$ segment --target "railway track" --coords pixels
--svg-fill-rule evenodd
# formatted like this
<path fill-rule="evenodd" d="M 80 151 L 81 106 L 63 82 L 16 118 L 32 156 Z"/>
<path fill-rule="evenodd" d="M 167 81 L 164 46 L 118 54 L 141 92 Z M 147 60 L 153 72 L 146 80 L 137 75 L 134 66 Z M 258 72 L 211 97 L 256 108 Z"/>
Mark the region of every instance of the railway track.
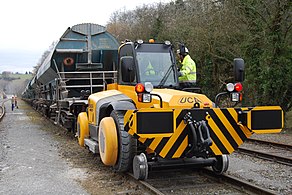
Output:
<path fill-rule="evenodd" d="M 141 185 L 149 191 L 156 195 L 173 194 L 173 195 L 180 194 L 265 194 L 272 195 L 277 194 L 269 190 L 255 185 L 251 183 L 229 175 L 225 174 L 218 176 L 212 171 L 208 169 L 204 168 L 205 169 L 183 169 L 165 170 L 153 171 L 149 174 L 149 178 L 145 181 L 138 181 Z M 134 176 L 131 174 L 128 175 L 134 179 Z"/>
<path fill-rule="evenodd" d="M 138 181 L 134 178 L 132 174 L 128 174 L 132 179 L 136 181 L 145 189 L 152 194 L 160 195 L 167 194 L 174 194 L 172 195 L 181 194 L 246 194 L 277 194 L 275 192 L 262 187 L 257 186 L 252 183 L 235 177 L 230 175 L 224 174 L 219 176 L 214 174 L 212 170 L 206 169 L 165 169 L 163 170 L 153 170 L 149 172 L 149 178 L 145 181 Z M 261 141 L 260 145 L 264 145 L 262 142 Z M 284 148 L 287 146 L 282 146 L 280 147 Z M 251 143 L 255 140 L 250 140 Z M 271 144 L 270 142 L 265 145 Z M 64 130 L 67 130 L 61 126 Z"/>
<path fill-rule="evenodd" d="M 5 114 L 5 108 L 4 103 L 9 100 L 3 100 L 1 101 L 0 102 L 0 121 L 1 121 Z"/>
<path fill-rule="evenodd" d="M 238 148 L 237 152 L 245 154 L 259 158 L 272 161 L 275 162 L 290 166 L 292 166 L 292 145 L 290 145 L 279 143 L 260 140 L 254 139 L 249 139 L 248 142 L 244 143 L 241 147 Z"/>
<path fill-rule="evenodd" d="M 249 138 L 248 141 L 249 142 L 262 144 L 274 146 L 279 147 L 285 149 L 287 149 L 292 150 L 292 145 L 285 144 L 281 143 L 274 142 L 262 140 L 251 138 Z"/>
<path fill-rule="evenodd" d="M 254 184 L 227 174 L 219 175 L 215 175 L 212 170 L 207 169 L 193 170 L 188 169 L 184 170 L 162 170 L 149 172 L 149 178 L 145 181 L 139 181 L 143 186 L 154 194 L 160 195 L 165 194 L 240 194 L 277 194 L 277 193 L 262 187 L 255 185 Z M 292 167 L 292 146 L 285 144 L 254 139 L 249 139 L 243 146 L 238 149 L 239 153 L 243 153 L 263 159 L 287 165 Z"/>

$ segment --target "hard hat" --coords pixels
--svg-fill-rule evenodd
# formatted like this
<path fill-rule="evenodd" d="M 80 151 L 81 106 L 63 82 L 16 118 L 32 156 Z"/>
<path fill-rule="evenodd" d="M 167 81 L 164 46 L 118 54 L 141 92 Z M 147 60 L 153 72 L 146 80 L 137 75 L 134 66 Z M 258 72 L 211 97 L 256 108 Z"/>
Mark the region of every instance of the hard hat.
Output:
<path fill-rule="evenodd" d="M 188 51 L 187 47 L 183 47 L 185 46 L 181 47 L 179 47 L 181 48 L 177 50 L 177 53 L 180 54 L 185 55 L 189 53 L 189 49 Z"/>

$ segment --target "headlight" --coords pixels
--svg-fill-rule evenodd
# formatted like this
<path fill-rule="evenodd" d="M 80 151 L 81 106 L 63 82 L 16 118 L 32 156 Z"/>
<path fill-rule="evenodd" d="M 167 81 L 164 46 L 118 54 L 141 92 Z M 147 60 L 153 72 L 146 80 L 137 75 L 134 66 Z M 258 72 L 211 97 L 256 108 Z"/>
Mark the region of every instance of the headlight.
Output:
<path fill-rule="evenodd" d="M 229 92 L 230 92 L 234 91 L 234 84 L 232 83 L 228 83 L 227 85 L 226 83 L 226 87 Z"/>
<path fill-rule="evenodd" d="M 153 86 L 151 82 L 145 82 L 145 91 L 149 93 L 153 90 Z"/>
<path fill-rule="evenodd" d="M 137 41 L 138 44 L 143 44 L 143 40 L 140 39 L 138 40 Z"/>
<path fill-rule="evenodd" d="M 163 43 L 165 43 L 165 45 L 171 45 L 171 42 L 167 40 Z"/>

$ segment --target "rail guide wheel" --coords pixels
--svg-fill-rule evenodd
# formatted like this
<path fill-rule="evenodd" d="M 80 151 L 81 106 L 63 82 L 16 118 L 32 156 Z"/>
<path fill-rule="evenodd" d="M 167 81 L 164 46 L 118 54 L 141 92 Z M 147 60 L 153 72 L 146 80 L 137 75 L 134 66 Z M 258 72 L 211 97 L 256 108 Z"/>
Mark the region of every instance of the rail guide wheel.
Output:
<path fill-rule="evenodd" d="M 133 171 L 134 177 L 138 180 L 146 180 L 148 177 L 148 169 L 147 158 L 145 154 L 143 153 L 139 154 L 141 155 L 135 155 L 133 159 Z"/>
<path fill-rule="evenodd" d="M 215 173 L 215 174 L 220 175 L 227 171 L 227 170 L 229 166 L 229 156 L 227 155 L 222 155 L 220 156 L 216 156 L 216 160 L 217 160 L 215 164 L 212 167 L 212 168 Z"/>

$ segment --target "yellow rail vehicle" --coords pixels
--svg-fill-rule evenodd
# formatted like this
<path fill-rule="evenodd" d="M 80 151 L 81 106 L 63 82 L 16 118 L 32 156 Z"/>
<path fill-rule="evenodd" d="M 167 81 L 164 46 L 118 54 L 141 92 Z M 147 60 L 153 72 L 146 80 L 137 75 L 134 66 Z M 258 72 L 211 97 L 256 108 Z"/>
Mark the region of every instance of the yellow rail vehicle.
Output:
<path fill-rule="evenodd" d="M 279 106 L 269 106 L 242 108 L 217 108 L 217 99 L 222 95 L 229 94 L 232 102 L 239 102 L 242 88 L 241 83 L 244 77 L 244 64 L 242 59 L 234 59 L 235 80 L 237 84 L 229 83 L 226 92 L 217 95 L 215 102 L 211 101 L 207 96 L 193 91 L 196 89 L 183 89 L 179 87 L 173 46 L 168 42 L 162 43 L 138 42 L 126 42 L 119 47 L 118 79 L 116 83 L 108 85 L 107 90 L 89 95 L 87 112 L 80 113 L 78 117 L 77 132 L 79 144 L 88 147 L 90 151 L 100 154 L 103 163 L 112 167 L 119 172 L 125 172 L 133 168 L 134 176 L 138 179 L 147 179 L 148 171 L 152 169 L 166 167 L 189 166 L 199 167 L 204 166 L 211 166 L 216 174 L 221 174 L 228 169 L 229 162 L 228 155 L 234 151 L 249 137 L 254 133 L 279 133 L 283 127 L 283 112 Z M 145 74 L 150 63 L 153 68 L 153 75 Z"/>

